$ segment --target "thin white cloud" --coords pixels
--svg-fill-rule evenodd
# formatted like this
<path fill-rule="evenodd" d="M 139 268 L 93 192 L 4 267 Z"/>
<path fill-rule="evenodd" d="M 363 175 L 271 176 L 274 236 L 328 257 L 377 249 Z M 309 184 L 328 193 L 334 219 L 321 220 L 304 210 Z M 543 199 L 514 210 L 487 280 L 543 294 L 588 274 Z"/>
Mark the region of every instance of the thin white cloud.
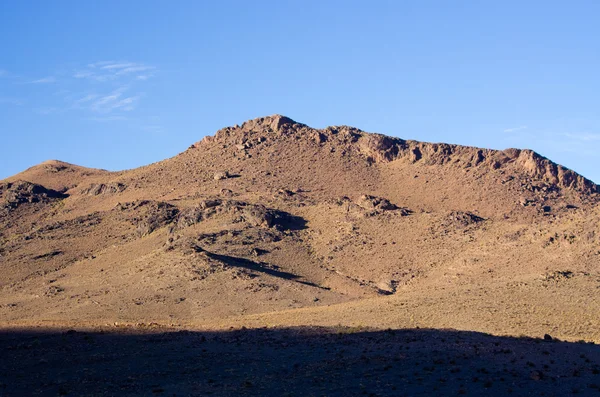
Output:
<path fill-rule="evenodd" d="M 6 70 L 0 69 L 0 77 L 1 77 L 8 74 L 8 72 Z"/>
<path fill-rule="evenodd" d="M 153 71 L 156 71 L 156 67 L 139 63 L 123 61 L 102 61 L 97 63 L 88 64 L 86 69 L 77 71 L 73 76 L 78 79 L 84 78 L 100 82 L 104 82 L 128 77 L 135 74 L 139 80 L 145 80 L 153 76 Z M 138 77 L 143 76 L 143 78 Z"/>
<path fill-rule="evenodd" d="M 100 67 L 102 69 L 122 69 L 130 67 L 135 66 L 135 64 L 130 62 L 125 62 L 127 63 L 112 63 L 106 64 Z"/>
<path fill-rule="evenodd" d="M 54 83 L 56 82 L 56 78 L 52 76 L 48 76 L 50 77 L 46 77 L 39 79 L 31 81 L 29 82 L 32 84 L 47 84 Z"/>
<path fill-rule="evenodd" d="M 61 112 L 61 109 L 54 107 L 45 107 L 36 109 L 35 108 L 35 112 L 42 115 L 49 115 L 59 113 Z"/>
<path fill-rule="evenodd" d="M 137 88 L 156 73 L 156 67 L 137 62 L 121 61 L 103 61 L 80 66 L 69 75 L 57 74 L 37 79 L 21 81 L 17 84 L 43 84 L 60 83 L 51 95 L 61 97 L 64 104 L 62 109 L 55 108 L 56 100 L 54 99 L 50 105 L 30 109 L 39 114 L 52 114 L 60 111 L 75 110 L 83 112 L 89 112 L 88 116 L 97 116 L 95 121 L 113 121 L 125 119 L 122 115 L 135 109 L 145 94 Z M 0 97 L 0 104 L 22 105 L 24 103 L 16 98 Z M 76 87 L 76 90 L 64 90 L 63 83 Z M 5 74 L 5 70 L 0 70 L 0 75 Z"/>
<path fill-rule="evenodd" d="M 154 68 L 147 66 L 143 66 L 139 65 L 141 66 L 132 66 L 118 70 L 116 73 L 118 75 L 123 75 L 132 73 L 141 72 L 152 70 L 154 69 Z"/>
<path fill-rule="evenodd" d="M 98 98 L 99 95 L 97 94 L 89 94 L 77 100 L 73 103 L 76 105 L 80 105 L 91 101 L 97 98 Z"/>
<path fill-rule="evenodd" d="M 92 69 L 97 68 L 102 68 L 102 67 L 111 65 L 123 63 L 127 63 L 129 64 L 130 62 L 109 61 L 99 61 L 97 62 L 88 64 L 87 67 Z"/>
<path fill-rule="evenodd" d="M 108 116 L 104 117 L 92 117 L 87 120 L 98 122 L 104 122 L 123 121 L 128 120 L 128 118 L 123 116 Z"/>
<path fill-rule="evenodd" d="M 78 71 L 72 76 L 77 79 L 84 78 L 92 77 L 93 75 L 94 74 L 90 71 Z"/>
<path fill-rule="evenodd" d="M 516 132 L 519 131 L 524 130 L 528 128 L 527 126 L 520 126 L 518 127 L 508 128 L 503 131 L 503 132 L 508 133 Z"/>
<path fill-rule="evenodd" d="M 586 132 L 582 133 L 564 133 L 560 135 L 576 140 L 586 142 L 591 142 L 600 141 L 600 133 L 591 133 Z"/>
<path fill-rule="evenodd" d="M 0 105 L 2 104 L 18 106 L 22 106 L 24 104 L 23 100 L 17 98 L 7 97 L 0 97 Z"/>
<path fill-rule="evenodd" d="M 89 95 L 81 99 L 79 103 L 91 102 L 89 107 L 92 111 L 100 113 L 109 113 L 116 110 L 125 111 L 130 111 L 134 109 L 137 102 L 140 99 L 141 95 L 124 96 L 124 95 L 128 88 L 126 87 L 121 87 L 108 94 L 109 95 L 99 96 Z"/>

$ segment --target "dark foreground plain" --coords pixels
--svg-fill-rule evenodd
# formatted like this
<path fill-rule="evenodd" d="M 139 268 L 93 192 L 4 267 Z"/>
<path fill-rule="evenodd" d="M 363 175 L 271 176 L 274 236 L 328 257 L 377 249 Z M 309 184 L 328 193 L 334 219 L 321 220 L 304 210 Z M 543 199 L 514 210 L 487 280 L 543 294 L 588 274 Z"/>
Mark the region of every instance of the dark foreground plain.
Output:
<path fill-rule="evenodd" d="M 341 396 L 354 395 L 377 396 L 482 395 L 492 396 L 523 395 L 547 396 L 600 395 L 600 347 L 590 343 L 578 343 L 539 339 L 491 336 L 483 333 L 433 329 L 371 330 L 344 327 L 326 328 L 303 327 L 280 329 L 246 329 L 215 332 L 176 331 L 164 329 L 128 329 L 85 331 L 68 330 L 4 331 L 0 334 L 0 396 L 38 395 L 43 396 L 69 395 L 76 396 L 187 396 L 191 395 L 258 396 Z"/>

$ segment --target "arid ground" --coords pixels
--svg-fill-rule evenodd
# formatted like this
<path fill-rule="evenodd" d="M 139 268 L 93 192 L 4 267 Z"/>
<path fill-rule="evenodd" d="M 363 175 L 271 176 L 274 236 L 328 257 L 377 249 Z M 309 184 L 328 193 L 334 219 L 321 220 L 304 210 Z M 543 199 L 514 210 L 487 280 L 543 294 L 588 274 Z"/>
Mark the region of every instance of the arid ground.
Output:
<path fill-rule="evenodd" d="M 600 394 L 600 280 L 600 188 L 591 181 L 529 150 L 509 149 L 502 151 L 403 140 L 343 126 L 314 129 L 277 114 L 219 130 L 175 157 L 137 169 L 117 172 L 86 168 L 51 159 L 0 182 L 0 395 L 507 395 L 537 395 Z"/>

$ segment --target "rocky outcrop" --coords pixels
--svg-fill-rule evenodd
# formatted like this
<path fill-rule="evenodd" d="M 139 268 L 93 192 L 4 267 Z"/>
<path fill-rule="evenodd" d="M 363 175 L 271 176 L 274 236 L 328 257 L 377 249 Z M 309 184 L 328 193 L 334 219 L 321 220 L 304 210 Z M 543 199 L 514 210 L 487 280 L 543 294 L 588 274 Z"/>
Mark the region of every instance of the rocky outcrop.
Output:
<path fill-rule="evenodd" d="M 239 150 L 245 150 L 267 141 L 267 137 L 273 137 L 293 134 L 303 130 L 311 130 L 308 126 L 296 122 L 289 118 L 279 115 L 263 117 L 244 122 L 241 126 L 237 125 L 218 130 L 214 136 L 207 136 L 200 141 L 191 146 L 192 149 L 216 142 L 228 142 L 232 144 Z"/>
<path fill-rule="evenodd" d="M 449 225 L 460 227 L 467 227 L 478 224 L 485 221 L 485 219 L 479 216 L 469 212 L 457 211 L 453 211 L 448 215 L 446 219 L 443 223 L 446 226 L 451 226 Z"/>
<path fill-rule="evenodd" d="M 572 189 L 587 193 L 600 193 L 600 189 L 596 184 L 573 171 L 555 163 L 533 151 L 529 150 L 520 150 L 516 161 L 527 173 L 533 177 L 541 179 L 549 183 L 554 184 L 560 187 Z"/>
<path fill-rule="evenodd" d="M 332 204 L 347 207 L 347 212 L 359 217 L 370 217 L 387 213 L 405 216 L 412 214 L 411 210 L 407 208 L 403 208 L 391 203 L 388 199 L 370 195 L 363 195 L 357 200 L 353 200 L 345 196 L 332 201 Z"/>
<path fill-rule="evenodd" d="M 82 194 L 94 196 L 103 195 L 109 195 L 116 194 L 122 192 L 128 187 L 122 183 L 114 182 L 113 183 L 103 184 L 105 183 L 96 184 L 92 184 L 86 188 L 82 190 Z"/>
<path fill-rule="evenodd" d="M 492 170 L 514 170 L 528 176 L 556 186 L 560 188 L 569 189 L 583 193 L 600 193 L 600 189 L 597 185 L 571 170 L 561 166 L 530 150 L 508 149 L 503 151 L 440 143 L 428 143 L 402 139 L 373 133 L 368 133 L 349 126 L 334 126 L 321 129 L 314 129 L 281 115 L 275 115 L 251 120 L 239 125 L 224 128 L 218 131 L 214 137 L 206 137 L 191 148 L 218 143 L 226 147 L 233 147 L 250 157 L 248 150 L 263 145 L 268 145 L 280 139 L 306 140 L 307 143 L 328 147 L 330 152 L 353 153 L 364 157 L 369 163 L 383 163 L 395 161 L 405 161 L 411 163 L 420 163 L 431 166 L 446 165 L 465 169 L 477 167 L 482 167 Z"/>
<path fill-rule="evenodd" d="M 365 209 L 379 211 L 379 212 L 395 210 L 399 209 L 399 207 L 392 203 L 387 199 L 375 196 L 367 195 L 363 195 L 358 200 L 357 204 Z"/>
<path fill-rule="evenodd" d="M 161 201 L 142 200 L 138 201 L 119 204 L 114 209 L 130 214 L 126 217 L 137 227 L 137 235 L 141 237 L 147 235 L 160 228 L 169 225 L 175 221 L 179 213 L 179 209 L 174 205 Z"/>
<path fill-rule="evenodd" d="M 399 154 L 407 150 L 406 142 L 398 138 L 394 138 L 379 134 L 364 134 L 359 141 L 359 150 L 370 159 L 376 162 L 383 162 L 392 161 L 399 157 Z"/>
<path fill-rule="evenodd" d="M 209 199 L 202 202 L 197 206 L 182 210 L 177 219 L 177 227 L 182 228 L 187 227 L 211 218 L 217 216 L 230 216 L 234 222 L 245 222 L 251 226 L 258 227 L 269 228 L 273 227 L 282 230 L 291 230 L 302 228 L 304 223 L 301 219 L 282 211 L 271 209 L 259 204 L 253 204 L 240 201 L 215 199 Z"/>
<path fill-rule="evenodd" d="M 2 200 L 0 203 L 0 207 L 11 209 L 14 209 L 25 203 L 45 203 L 60 199 L 66 198 L 67 195 L 40 185 L 25 181 L 18 181 L 0 184 L 0 196 Z"/>
<path fill-rule="evenodd" d="M 458 167 L 467 168 L 482 166 L 495 170 L 504 168 L 512 165 L 532 178 L 536 178 L 560 188 L 570 189 L 584 193 L 600 193 L 600 189 L 596 184 L 571 170 L 555 163 L 533 151 L 529 150 L 509 149 L 501 151 L 455 145 L 406 141 L 377 134 L 364 134 L 359 141 L 359 150 L 369 159 L 376 162 L 386 162 L 404 159 L 413 163 L 422 162 L 428 165 L 436 165 L 453 164 Z"/>

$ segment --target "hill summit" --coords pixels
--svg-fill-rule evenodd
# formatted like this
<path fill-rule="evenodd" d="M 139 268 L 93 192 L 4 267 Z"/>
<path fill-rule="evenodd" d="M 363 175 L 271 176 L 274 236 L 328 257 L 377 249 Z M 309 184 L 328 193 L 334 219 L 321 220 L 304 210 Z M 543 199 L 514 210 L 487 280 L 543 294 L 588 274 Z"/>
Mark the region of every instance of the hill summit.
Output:
<path fill-rule="evenodd" d="M 574 189 L 586 193 L 599 192 L 598 186 L 574 172 L 530 150 L 509 149 L 502 151 L 447 144 L 426 143 L 391 137 L 380 134 L 367 133 L 356 128 L 346 126 L 330 127 L 323 129 L 313 129 L 280 114 L 248 121 L 239 126 L 223 128 L 212 137 L 205 138 L 199 145 L 215 142 L 230 144 L 234 143 L 241 151 L 267 141 L 291 136 L 295 139 L 306 139 L 323 146 L 327 145 L 333 149 L 337 148 L 362 155 L 370 162 L 385 162 L 401 160 L 413 163 L 420 162 L 430 165 L 456 164 L 464 169 L 481 165 L 496 169 L 501 169 L 508 164 L 514 164 L 530 175 L 560 187 Z"/>

